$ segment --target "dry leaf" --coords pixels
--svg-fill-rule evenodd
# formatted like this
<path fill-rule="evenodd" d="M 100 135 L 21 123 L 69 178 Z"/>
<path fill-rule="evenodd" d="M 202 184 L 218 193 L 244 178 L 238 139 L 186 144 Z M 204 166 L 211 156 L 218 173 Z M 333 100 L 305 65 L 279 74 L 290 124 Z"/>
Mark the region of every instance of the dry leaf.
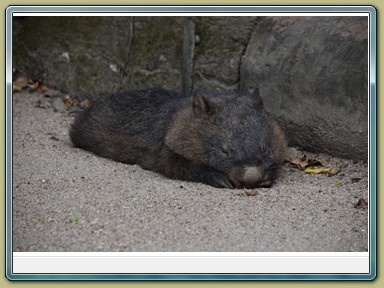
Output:
<path fill-rule="evenodd" d="M 22 76 L 18 78 L 12 83 L 22 89 L 29 85 L 29 84 L 33 84 L 33 82 L 30 77 L 24 76 Z"/>
<path fill-rule="evenodd" d="M 82 100 L 84 101 L 80 102 L 80 106 L 83 108 L 89 108 L 91 104 L 90 100 L 86 99 L 87 100 Z"/>
<path fill-rule="evenodd" d="M 255 189 L 244 189 L 246 195 L 249 196 L 254 196 L 258 195 L 258 191 Z"/>
<path fill-rule="evenodd" d="M 304 170 L 304 172 L 307 174 L 328 174 L 330 170 L 330 168 L 317 168 L 309 167 Z"/>
<path fill-rule="evenodd" d="M 340 170 L 340 168 L 319 168 L 307 167 L 304 171 L 305 173 L 310 174 L 327 174 L 328 176 L 332 176 L 338 174 Z"/>
<path fill-rule="evenodd" d="M 356 204 L 353 206 L 356 208 L 363 208 L 368 206 L 368 202 L 363 198 L 360 198 Z"/>
<path fill-rule="evenodd" d="M 308 164 L 307 160 L 306 155 L 303 155 L 303 156 L 295 158 L 296 159 L 291 160 L 291 162 L 290 163 L 297 166 L 299 169 L 304 170 L 307 164 Z"/>
<path fill-rule="evenodd" d="M 350 178 L 352 182 L 356 182 L 360 181 L 363 177 L 356 175 L 352 176 Z"/>
<path fill-rule="evenodd" d="M 79 221 L 78 220 L 81 218 L 77 216 L 75 217 L 73 217 L 69 219 L 70 224 L 71 223 L 75 223 Z"/>
<path fill-rule="evenodd" d="M 326 166 L 326 162 L 324 160 L 314 159 L 308 159 L 308 162 L 307 167 L 312 166 L 322 166 L 322 167 Z"/>
<path fill-rule="evenodd" d="M 43 98 L 39 98 L 37 101 L 35 106 L 39 108 L 45 108 L 43 109 L 51 108 L 52 106 L 51 100 L 49 99 Z"/>
<path fill-rule="evenodd" d="M 72 109 L 72 108 L 80 105 L 77 101 L 73 100 L 69 95 L 65 95 L 63 98 L 63 101 L 65 105 L 65 109 L 68 110 Z"/>
<path fill-rule="evenodd" d="M 13 93 L 17 93 L 22 91 L 22 88 L 21 88 L 15 84 L 13 84 Z"/>
<path fill-rule="evenodd" d="M 332 176 L 337 174 L 340 170 L 340 168 L 318 168 L 319 166 L 321 167 L 325 167 L 326 165 L 326 161 L 319 159 L 315 159 L 307 158 L 306 155 L 302 155 L 304 156 L 298 157 L 290 161 L 291 164 L 302 170 L 304 170 L 305 173 L 310 174 L 327 174 L 328 176 Z"/>
<path fill-rule="evenodd" d="M 342 170 L 339 168 L 330 168 L 329 173 L 328 171 L 328 176 L 332 176 L 337 174 Z"/>
<path fill-rule="evenodd" d="M 50 97 L 53 96 L 53 92 L 50 89 L 43 85 L 42 84 L 40 81 L 37 81 L 35 87 L 34 91 L 38 93 L 40 93 Z"/>
<path fill-rule="evenodd" d="M 306 155 L 302 155 L 304 156 L 298 157 L 290 161 L 291 164 L 296 165 L 299 169 L 303 170 L 308 167 L 317 166 L 326 166 L 326 162 L 323 160 L 307 158 Z"/>
<path fill-rule="evenodd" d="M 63 98 L 63 100 L 65 104 L 71 106 L 71 108 L 74 102 L 75 102 L 69 95 L 65 95 Z"/>

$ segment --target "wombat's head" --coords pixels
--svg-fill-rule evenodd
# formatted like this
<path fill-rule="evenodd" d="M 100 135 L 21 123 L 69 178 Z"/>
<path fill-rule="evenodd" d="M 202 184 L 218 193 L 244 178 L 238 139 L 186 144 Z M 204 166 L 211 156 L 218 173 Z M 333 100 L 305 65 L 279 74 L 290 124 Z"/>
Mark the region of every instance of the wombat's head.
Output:
<path fill-rule="evenodd" d="M 241 95 L 229 92 L 217 92 L 206 95 L 196 94 L 192 99 L 192 106 L 180 113 L 172 124 L 166 138 L 166 143 L 171 150 L 199 165 L 204 165 L 218 172 L 224 177 L 217 180 L 216 186 L 221 186 L 233 188 L 243 188 L 268 187 L 272 185 L 275 179 L 278 168 L 282 161 L 285 145 L 284 137 L 280 129 L 275 122 L 271 120 L 265 112 L 259 90 L 257 88 L 252 95 Z"/>

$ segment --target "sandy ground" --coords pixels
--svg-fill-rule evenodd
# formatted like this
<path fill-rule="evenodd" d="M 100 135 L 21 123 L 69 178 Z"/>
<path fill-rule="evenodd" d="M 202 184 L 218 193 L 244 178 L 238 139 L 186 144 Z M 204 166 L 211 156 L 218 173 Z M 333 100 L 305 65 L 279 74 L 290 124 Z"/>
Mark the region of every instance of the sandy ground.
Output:
<path fill-rule="evenodd" d="M 368 209 L 354 207 L 359 199 L 368 197 L 368 167 L 366 163 L 334 158 L 321 154 L 305 154 L 328 161 L 328 166 L 342 168 L 341 172 L 335 176 L 305 174 L 298 169 L 285 164 L 275 185 L 271 188 L 258 189 L 256 196 L 247 196 L 243 190 L 218 189 L 202 184 L 172 180 L 134 165 L 128 165 L 101 158 L 72 146 L 68 136 L 68 131 L 73 115 L 35 107 L 38 95 L 23 93 L 14 94 L 13 125 L 13 251 L 20 251 L 176 251 L 234 251 L 257 252 L 302 251 L 307 252 L 318 251 L 331 252 L 368 251 Z"/>

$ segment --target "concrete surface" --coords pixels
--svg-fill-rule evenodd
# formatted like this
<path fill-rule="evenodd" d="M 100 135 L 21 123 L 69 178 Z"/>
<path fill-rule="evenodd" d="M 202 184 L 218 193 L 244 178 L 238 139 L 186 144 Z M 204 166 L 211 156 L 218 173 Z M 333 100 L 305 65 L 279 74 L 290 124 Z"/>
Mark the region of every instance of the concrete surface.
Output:
<path fill-rule="evenodd" d="M 20 251 L 187 251 L 307 251 L 368 251 L 368 208 L 354 208 L 359 198 L 367 198 L 368 168 L 366 163 L 329 157 L 323 154 L 313 155 L 328 162 L 328 166 L 341 167 L 342 171 L 337 176 L 311 175 L 285 164 L 276 183 L 271 189 L 259 189 L 256 196 L 246 196 L 243 190 L 218 189 L 201 184 L 172 180 L 134 165 L 128 165 L 101 158 L 71 146 L 67 131 L 74 116 L 35 107 L 39 95 L 22 92 L 14 95 L 13 124 L 13 251 Z M 350 178 L 360 178 L 359 182 L 353 182 Z"/>

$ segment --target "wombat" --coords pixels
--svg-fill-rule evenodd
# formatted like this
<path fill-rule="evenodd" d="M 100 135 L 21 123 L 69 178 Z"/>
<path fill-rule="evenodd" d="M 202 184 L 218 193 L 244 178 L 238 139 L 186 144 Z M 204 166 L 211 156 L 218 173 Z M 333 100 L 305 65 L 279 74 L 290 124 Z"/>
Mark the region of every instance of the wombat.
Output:
<path fill-rule="evenodd" d="M 231 92 L 196 93 L 190 97 L 160 88 L 118 93 L 103 98 L 93 103 L 90 108 L 80 113 L 75 120 L 70 130 L 70 137 L 74 145 L 104 157 L 130 164 L 139 164 L 142 168 L 160 173 L 170 178 L 200 182 L 216 187 L 231 188 L 245 188 L 270 187 L 276 178 L 277 172 L 285 157 L 286 142 L 282 131 L 275 121 L 271 119 L 265 111 L 259 89 L 248 95 Z"/>

